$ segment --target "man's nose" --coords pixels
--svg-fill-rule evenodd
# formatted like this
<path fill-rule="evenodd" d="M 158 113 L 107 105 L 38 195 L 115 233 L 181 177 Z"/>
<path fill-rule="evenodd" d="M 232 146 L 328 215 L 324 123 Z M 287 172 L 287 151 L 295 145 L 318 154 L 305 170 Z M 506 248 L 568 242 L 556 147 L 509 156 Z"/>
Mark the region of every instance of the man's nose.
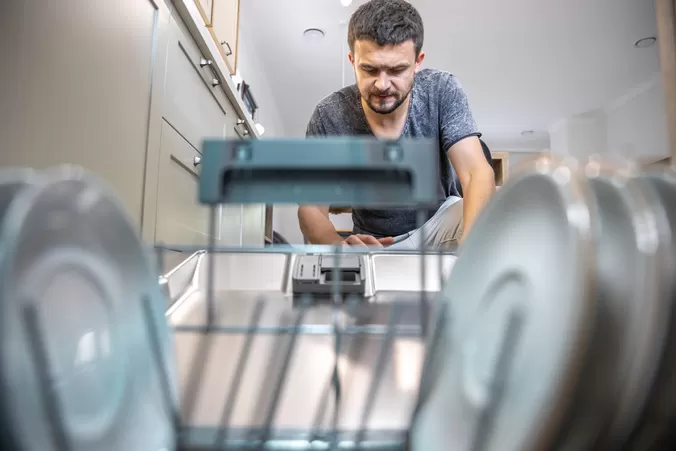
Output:
<path fill-rule="evenodd" d="M 390 81 L 386 73 L 382 73 L 377 77 L 376 81 L 375 86 L 379 91 L 386 91 L 389 89 L 390 85 Z"/>

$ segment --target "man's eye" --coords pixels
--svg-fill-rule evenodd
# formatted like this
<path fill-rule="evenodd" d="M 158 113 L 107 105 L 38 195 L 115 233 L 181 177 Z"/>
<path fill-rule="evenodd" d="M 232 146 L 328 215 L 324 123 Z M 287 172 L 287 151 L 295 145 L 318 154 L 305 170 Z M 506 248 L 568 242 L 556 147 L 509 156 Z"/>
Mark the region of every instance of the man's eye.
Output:
<path fill-rule="evenodd" d="M 368 67 L 363 67 L 362 70 L 367 73 L 370 74 L 374 74 L 378 71 L 374 68 Z"/>

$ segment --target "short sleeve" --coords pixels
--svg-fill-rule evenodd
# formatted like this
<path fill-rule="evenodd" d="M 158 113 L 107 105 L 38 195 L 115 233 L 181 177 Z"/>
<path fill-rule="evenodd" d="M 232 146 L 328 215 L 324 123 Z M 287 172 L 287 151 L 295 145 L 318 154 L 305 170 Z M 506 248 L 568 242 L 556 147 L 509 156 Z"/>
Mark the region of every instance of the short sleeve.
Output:
<path fill-rule="evenodd" d="M 481 136 L 470 108 L 466 94 L 456 77 L 448 73 L 439 84 L 439 124 L 441 143 L 446 150 L 459 141 L 470 136 Z"/>
<path fill-rule="evenodd" d="M 321 113 L 319 107 L 314 109 L 314 110 L 308 122 L 306 130 L 306 137 L 315 136 L 324 136 L 327 134 L 323 123 Z"/>

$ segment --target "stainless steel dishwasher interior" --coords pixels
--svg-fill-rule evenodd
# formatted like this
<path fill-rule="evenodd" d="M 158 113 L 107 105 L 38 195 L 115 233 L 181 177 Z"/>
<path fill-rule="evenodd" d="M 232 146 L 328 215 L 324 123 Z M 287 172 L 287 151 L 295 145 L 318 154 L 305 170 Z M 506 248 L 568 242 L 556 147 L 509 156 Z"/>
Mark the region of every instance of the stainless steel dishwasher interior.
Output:
<path fill-rule="evenodd" d="M 166 316 L 174 331 L 182 420 L 196 430 L 216 432 L 228 404 L 231 409 L 227 423 L 229 431 L 262 427 L 288 430 L 367 430 L 371 434 L 406 434 L 417 398 L 425 344 L 420 336 L 421 254 L 363 254 L 366 271 L 365 296 L 336 310 L 331 300 L 301 308 L 291 289 L 291 271 L 299 254 L 292 252 L 234 252 L 229 253 L 196 253 L 161 280 L 172 301 Z M 425 283 L 432 314 L 442 278 L 447 278 L 455 261 L 455 255 L 426 255 Z M 335 323 L 345 326 L 366 326 L 372 329 L 372 335 L 344 334 L 338 360 L 340 386 L 340 409 L 333 418 L 337 397 L 331 390 L 336 353 Z M 213 324 L 228 333 L 202 334 L 201 330 L 206 321 L 206 305 L 210 256 L 214 260 L 213 291 L 216 312 Z M 274 327 L 300 325 L 299 335 L 272 333 Z M 398 330 L 396 338 L 388 339 L 387 330 Z M 282 368 L 292 345 L 288 369 Z M 255 336 L 246 332 L 252 326 L 258 327 Z M 204 359 L 200 375 L 194 373 L 202 364 L 194 359 Z M 188 394 L 190 380 L 198 385 Z"/>

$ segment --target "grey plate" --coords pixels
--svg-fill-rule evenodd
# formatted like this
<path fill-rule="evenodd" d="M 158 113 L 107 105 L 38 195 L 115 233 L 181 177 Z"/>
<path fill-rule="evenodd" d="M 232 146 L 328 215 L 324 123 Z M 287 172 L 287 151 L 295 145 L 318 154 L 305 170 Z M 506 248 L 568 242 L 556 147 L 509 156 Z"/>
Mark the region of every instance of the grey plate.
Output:
<path fill-rule="evenodd" d="M 597 287 L 598 311 L 592 348 L 581 384 L 575 398 L 574 409 L 560 435 L 565 449 L 615 449 L 625 440 L 641 409 L 656 365 L 659 347 L 665 328 L 665 309 L 661 299 L 661 288 L 665 282 L 660 269 L 664 262 L 664 250 L 661 245 L 653 207 L 658 200 L 651 193 L 642 189 L 632 173 L 624 173 L 621 167 L 603 168 L 598 162 L 590 161 L 585 169 L 595 201 L 598 219 L 596 231 L 599 248 L 597 268 Z"/>
<path fill-rule="evenodd" d="M 521 451 L 547 448 L 569 404 L 571 391 L 576 385 L 589 341 L 596 306 L 593 294 L 593 258 L 596 248 L 590 233 L 593 221 L 584 187 L 577 182 L 569 168 L 544 159 L 535 164 L 535 169 L 511 179 L 493 198 L 479 217 L 466 241 L 459 251 L 456 263 L 442 294 L 449 307 L 450 319 L 446 329 L 447 346 L 441 357 L 445 359 L 440 373 L 418 415 L 412 433 L 412 444 L 415 451 L 435 449 Z"/>
<path fill-rule="evenodd" d="M 17 170 L 13 169 L 0 169 L 0 226 L 2 223 L 6 213 L 10 206 L 13 200 L 20 191 L 29 184 L 33 183 L 37 178 L 34 171 L 21 169 Z"/>
<path fill-rule="evenodd" d="M 667 441 L 673 437 L 673 420 L 676 416 L 676 382 L 673 377 L 676 373 L 676 319 L 676 174 L 667 171 L 643 174 L 642 179 L 651 186 L 658 197 L 662 208 L 656 207 L 658 223 L 663 231 L 661 235 L 664 248 L 668 255 L 663 268 L 670 284 L 664 294 L 663 302 L 669 310 L 664 315 L 669 324 L 661 351 L 660 367 L 653 381 L 646 406 L 638 425 L 630 439 L 628 450 L 651 450 L 672 449 L 674 444 Z"/>
<path fill-rule="evenodd" d="M 147 450 L 171 449 L 174 444 L 174 431 L 168 406 L 176 402 L 174 367 L 168 328 L 163 314 L 166 302 L 163 298 L 155 274 L 138 238 L 122 208 L 102 184 L 72 167 L 48 172 L 43 182 L 25 189 L 15 199 L 7 213 L 2 231 L 3 257 L 0 268 L 1 330 L 0 376 L 3 390 L 0 400 L 12 449 Z M 164 360 L 165 371 L 158 371 L 157 360 Z M 168 384 L 164 384 L 161 374 L 168 374 Z"/>

